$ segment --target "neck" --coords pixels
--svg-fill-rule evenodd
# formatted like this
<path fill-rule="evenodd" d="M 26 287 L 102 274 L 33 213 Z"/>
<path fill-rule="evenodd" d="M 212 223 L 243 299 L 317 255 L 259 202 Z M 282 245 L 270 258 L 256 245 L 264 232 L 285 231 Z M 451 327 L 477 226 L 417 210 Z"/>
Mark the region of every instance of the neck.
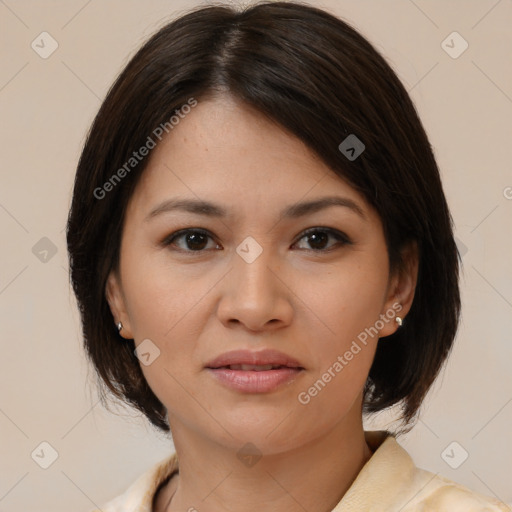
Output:
<path fill-rule="evenodd" d="M 202 510 L 206 509 L 210 512 L 234 512 L 242 510 L 246 512 L 259 512 L 263 509 L 271 509 L 277 512 L 300 512 L 310 510 L 330 512 L 341 499 L 372 454 L 365 440 L 361 417 L 356 421 L 341 421 L 326 435 L 291 450 L 264 455 L 256 462 L 249 460 L 245 463 L 241 462 L 236 450 L 214 442 L 191 431 L 176 421 L 172 422 L 172 433 L 179 461 L 179 475 L 173 483 L 173 491 L 165 510 L 169 512 Z"/>

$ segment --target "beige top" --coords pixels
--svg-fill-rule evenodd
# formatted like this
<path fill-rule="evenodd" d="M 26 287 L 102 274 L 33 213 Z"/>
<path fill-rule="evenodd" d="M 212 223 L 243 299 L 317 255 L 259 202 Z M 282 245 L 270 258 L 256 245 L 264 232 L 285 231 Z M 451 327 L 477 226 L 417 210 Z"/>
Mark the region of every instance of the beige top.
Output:
<path fill-rule="evenodd" d="M 341 500 L 331 512 L 496 512 L 512 512 L 512 507 L 496 499 L 478 494 L 459 484 L 427 471 L 417 468 L 409 455 L 390 433 L 385 431 L 366 431 L 365 435 L 366 441 L 373 453 Z M 153 512 L 153 499 L 160 485 L 166 482 L 178 469 L 177 453 L 173 454 L 159 462 L 141 476 L 121 495 L 105 504 L 100 510 L 96 509 L 90 512 Z"/>

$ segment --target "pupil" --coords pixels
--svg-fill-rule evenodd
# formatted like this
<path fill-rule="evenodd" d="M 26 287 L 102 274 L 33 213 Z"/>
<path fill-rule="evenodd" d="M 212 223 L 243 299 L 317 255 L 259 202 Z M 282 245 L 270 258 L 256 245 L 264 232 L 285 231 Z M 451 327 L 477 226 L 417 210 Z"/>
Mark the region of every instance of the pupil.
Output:
<path fill-rule="evenodd" d="M 310 242 L 309 242 L 312 247 L 316 249 L 323 248 L 328 239 L 328 235 L 323 232 L 319 232 L 314 234 L 309 235 L 310 237 Z"/>
<path fill-rule="evenodd" d="M 187 244 L 191 249 L 198 250 L 204 248 L 206 239 L 206 236 L 200 233 L 190 233 L 192 234 L 188 234 L 186 238 Z"/>

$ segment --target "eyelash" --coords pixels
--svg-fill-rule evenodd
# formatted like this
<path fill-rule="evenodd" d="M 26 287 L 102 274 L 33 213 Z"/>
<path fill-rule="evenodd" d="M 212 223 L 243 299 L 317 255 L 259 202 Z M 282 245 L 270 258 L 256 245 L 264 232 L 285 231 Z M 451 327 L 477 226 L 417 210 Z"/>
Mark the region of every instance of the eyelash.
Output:
<path fill-rule="evenodd" d="M 336 239 L 339 243 L 326 249 L 300 249 L 316 253 L 329 253 L 337 247 L 353 244 L 352 243 L 348 236 L 341 232 L 331 228 L 315 227 L 305 230 L 293 245 L 297 244 L 301 240 L 306 237 L 316 233 L 324 233 Z M 197 228 L 187 228 L 176 232 L 167 237 L 163 240 L 162 245 L 166 247 L 173 245 L 176 240 L 188 234 L 197 234 L 206 236 L 212 239 L 215 238 L 208 231 Z M 198 254 L 203 253 L 209 249 L 192 250 L 180 248 L 175 248 L 176 251 L 187 253 L 194 253 Z"/>

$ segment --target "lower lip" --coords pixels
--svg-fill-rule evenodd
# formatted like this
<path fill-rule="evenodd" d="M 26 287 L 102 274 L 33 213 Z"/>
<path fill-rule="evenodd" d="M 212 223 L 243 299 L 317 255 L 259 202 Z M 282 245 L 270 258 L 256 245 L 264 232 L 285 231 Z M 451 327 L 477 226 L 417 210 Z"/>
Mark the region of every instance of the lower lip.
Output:
<path fill-rule="evenodd" d="M 228 387 L 240 391 L 250 393 L 263 393 L 272 391 L 285 384 L 289 383 L 301 373 L 302 369 L 298 368 L 287 368 L 258 371 L 230 370 L 225 368 L 221 369 L 215 369 L 209 368 L 208 370 L 222 383 Z"/>

